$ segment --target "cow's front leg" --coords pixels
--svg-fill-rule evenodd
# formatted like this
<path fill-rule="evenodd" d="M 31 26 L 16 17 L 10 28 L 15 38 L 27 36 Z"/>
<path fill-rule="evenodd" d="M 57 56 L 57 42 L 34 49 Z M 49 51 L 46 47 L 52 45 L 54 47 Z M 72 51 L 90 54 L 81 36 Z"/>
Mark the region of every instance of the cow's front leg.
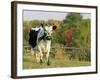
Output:
<path fill-rule="evenodd" d="M 50 56 L 49 58 L 50 50 L 50 46 L 48 46 L 47 50 L 48 48 L 47 52 L 47 56 L 46 54 L 47 60 L 47 65 L 50 65 L 50 59 L 49 61 Z"/>
<path fill-rule="evenodd" d="M 50 65 L 49 56 L 49 50 L 47 53 L 47 57 L 46 55 L 47 59 L 47 65 Z"/>
<path fill-rule="evenodd" d="M 47 56 L 46 54 L 47 60 L 47 65 L 50 65 L 49 55 L 50 53 L 51 41 L 47 41 Z"/>

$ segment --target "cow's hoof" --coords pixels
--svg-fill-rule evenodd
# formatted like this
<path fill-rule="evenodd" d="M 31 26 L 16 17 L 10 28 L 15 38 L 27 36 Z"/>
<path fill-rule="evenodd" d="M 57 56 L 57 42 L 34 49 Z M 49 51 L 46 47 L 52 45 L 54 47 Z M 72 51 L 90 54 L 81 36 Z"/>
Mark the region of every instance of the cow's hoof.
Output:
<path fill-rule="evenodd" d="M 48 67 L 50 64 L 50 62 L 47 62 Z"/>
<path fill-rule="evenodd" d="M 40 64 L 44 63 L 42 62 L 44 61 L 40 60 Z"/>

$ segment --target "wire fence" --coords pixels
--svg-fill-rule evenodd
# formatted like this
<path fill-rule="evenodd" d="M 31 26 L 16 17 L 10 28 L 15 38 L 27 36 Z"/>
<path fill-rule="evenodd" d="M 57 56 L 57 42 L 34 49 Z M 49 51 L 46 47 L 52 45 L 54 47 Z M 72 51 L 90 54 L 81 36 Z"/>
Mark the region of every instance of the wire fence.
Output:
<path fill-rule="evenodd" d="M 55 46 L 57 47 L 51 47 L 51 51 L 50 51 L 54 57 L 58 50 L 59 53 L 60 48 L 62 52 L 60 52 L 64 55 L 67 55 L 69 59 L 70 60 L 74 59 L 78 59 L 80 61 L 84 61 L 82 60 L 86 61 L 90 61 L 91 59 L 91 48 L 83 48 L 69 47 L 61 47 Z M 24 54 L 27 53 L 31 53 L 31 48 L 30 46 L 24 46 Z M 36 50 L 36 48 L 32 49 L 32 50 Z"/>

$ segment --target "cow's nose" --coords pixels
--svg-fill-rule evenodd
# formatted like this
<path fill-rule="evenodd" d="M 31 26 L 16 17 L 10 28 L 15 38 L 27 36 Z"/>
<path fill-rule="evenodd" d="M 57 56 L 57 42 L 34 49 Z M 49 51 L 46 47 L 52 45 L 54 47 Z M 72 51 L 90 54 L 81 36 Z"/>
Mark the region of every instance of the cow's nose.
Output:
<path fill-rule="evenodd" d="M 46 38 L 47 40 L 51 40 L 53 38 L 51 36 L 47 36 Z"/>

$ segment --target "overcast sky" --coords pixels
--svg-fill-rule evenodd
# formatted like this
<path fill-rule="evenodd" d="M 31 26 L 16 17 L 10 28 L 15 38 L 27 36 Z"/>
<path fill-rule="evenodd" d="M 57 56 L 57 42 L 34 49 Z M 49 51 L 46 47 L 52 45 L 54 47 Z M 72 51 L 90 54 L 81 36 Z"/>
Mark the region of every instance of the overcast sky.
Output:
<path fill-rule="evenodd" d="M 48 19 L 58 20 L 62 21 L 68 13 L 66 12 L 54 12 L 40 11 L 30 11 L 26 10 L 28 11 L 24 10 L 23 12 L 23 16 L 24 20 L 36 20 L 34 19 L 41 20 L 50 20 Z M 90 18 L 91 16 L 92 15 L 88 14 L 84 13 L 86 14 L 82 13 L 80 14 L 84 17 L 82 18 Z"/>

